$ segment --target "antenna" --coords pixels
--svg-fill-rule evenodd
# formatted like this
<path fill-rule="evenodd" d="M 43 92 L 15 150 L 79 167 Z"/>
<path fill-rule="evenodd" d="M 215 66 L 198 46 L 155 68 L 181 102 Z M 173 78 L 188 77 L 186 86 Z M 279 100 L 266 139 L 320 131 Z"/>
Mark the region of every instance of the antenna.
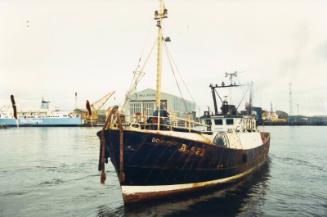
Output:
<path fill-rule="evenodd" d="M 230 85 L 236 84 L 237 83 L 233 82 L 233 77 L 235 77 L 236 78 L 238 74 L 238 72 L 236 71 L 232 73 L 225 72 L 225 77 L 228 77 L 230 82 Z"/>
<path fill-rule="evenodd" d="M 292 94 L 292 83 L 289 83 L 289 115 L 292 115 L 293 113 L 293 109 Z"/>
<path fill-rule="evenodd" d="M 78 105 L 78 95 L 76 91 L 75 93 L 75 109 L 77 109 Z"/>
<path fill-rule="evenodd" d="M 228 76 L 229 80 L 229 84 L 230 86 L 235 85 L 237 84 L 235 83 L 237 82 L 233 81 L 233 77 L 237 78 L 238 74 L 238 73 L 239 72 L 235 71 L 232 73 L 225 72 L 225 77 L 227 78 Z M 229 89 L 229 94 L 230 98 L 229 100 L 231 104 L 232 102 L 232 91 L 233 90 Z"/>

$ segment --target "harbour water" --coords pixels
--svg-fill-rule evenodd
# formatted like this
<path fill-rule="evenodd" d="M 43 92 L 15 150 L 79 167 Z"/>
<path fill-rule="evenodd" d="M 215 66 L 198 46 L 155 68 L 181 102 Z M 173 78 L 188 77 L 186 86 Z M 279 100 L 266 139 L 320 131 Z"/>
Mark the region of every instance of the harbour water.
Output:
<path fill-rule="evenodd" d="M 136 206 L 124 207 L 117 178 L 112 166 L 107 169 L 107 180 L 105 185 L 100 184 L 97 169 L 99 142 L 96 136 L 97 128 L 18 128 L 0 129 L 0 217 L 23 216 L 166 216 L 172 217 L 183 216 L 317 216 L 327 216 L 327 127 L 303 126 L 299 127 L 280 126 L 263 128 L 271 133 L 272 137 L 268 162 L 259 170 L 239 183 L 225 189 L 200 195 L 190 195 L 154 203 L 149 203 Z"/>

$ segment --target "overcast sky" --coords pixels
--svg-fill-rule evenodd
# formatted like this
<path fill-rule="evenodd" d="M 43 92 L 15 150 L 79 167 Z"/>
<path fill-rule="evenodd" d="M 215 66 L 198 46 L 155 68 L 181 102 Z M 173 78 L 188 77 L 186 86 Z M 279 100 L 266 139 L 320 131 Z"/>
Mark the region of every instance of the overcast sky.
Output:
<path fill-rule="evenodd" d="M 327 114 L 327 0 L 321 0 L 166 0 L 166 6 L 169 12 L 169 17 L 165 22 L 165 35 L 170 36 L 173 42 L 169 43 L 169 48 L 180 71 L 191 92 L 196 103 L 203 109 L 212 104 L 209 83 L 221 83 L 225 72 L 241 71 L 240 81 L 255 81 L 255 104 L 269 109 L 272 101 L 274 109 L 289 111 L 288 83 L 293 82 L 293 111 L 297 113 L 296 104 L 299 104 L 300 114 Z M 42 96 L 64 109 L 74 109 L 74 91 L 78 92 L 80 105 L 83 106 L 86 98 L 92 102 L 113 89 L 117 92 L 114 103 L 119 104 L 131 81 L 133 72 L 141 55 L 146 55 L 155 39 L 155 23 L 153 19 L 153 11 L 158 7 L 158 1 L 154 0 L 37 0 L 0 0 L 0 106 L 10 104 L 9 95 L 14 94 L 21 107 L 29 108 L 38 106 Z M 167 63 L 163 68 L 163 91 L 179 95 L 173 76 Z M 137 90 L 155 87 L 155 66 L 152 62 L 145 69 L 146 75 Z M 183 87 L 184 97 L 190 98 Z"/>

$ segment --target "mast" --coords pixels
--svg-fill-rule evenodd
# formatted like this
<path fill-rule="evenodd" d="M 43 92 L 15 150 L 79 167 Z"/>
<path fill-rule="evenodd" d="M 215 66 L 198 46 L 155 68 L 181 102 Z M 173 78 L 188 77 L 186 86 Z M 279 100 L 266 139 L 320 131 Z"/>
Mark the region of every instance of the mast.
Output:
<path fill-rule="evenodd" d="M 162 42 L 163 38 L 162 31 L 162 20 L 167 17 L 167 9 L 164 8 L 164 5 L 163 0 L 159 0 L 160 2 L 160 8 L 158 12 L 156 9 L 154 18 L 157 22 L 156 26 L 157 26 L 158 29 L 157 34 L 157 67 L 156 86 L 156 108 L 158 112 L 158 128 L 156 129 L 160 130 L 160 108 L 161 94 L 160 96 L 161 90 L 161 79 L 162 63 L 161 65 L 162 57 Z"/>
<path fill-rule="evenodd" d="M 252 111 L 253 107 L 252 109 L 253 105 L 253 80 L 250 84 L 250 90 L 249 105 L 249 112 L 248 110 L 249 115 L 252 115 Z"/>
<path fill-rule="evenodd" d="M 212 94 L 214 105 L 215 116 L 216 115 L 218 115 L 218 109 L 217 102 L 216 98 L 215 89 L 217 86 L 218 85 L 215 86 L 211 84 L 210 85 L 209 87 L 211 88 Z"/>

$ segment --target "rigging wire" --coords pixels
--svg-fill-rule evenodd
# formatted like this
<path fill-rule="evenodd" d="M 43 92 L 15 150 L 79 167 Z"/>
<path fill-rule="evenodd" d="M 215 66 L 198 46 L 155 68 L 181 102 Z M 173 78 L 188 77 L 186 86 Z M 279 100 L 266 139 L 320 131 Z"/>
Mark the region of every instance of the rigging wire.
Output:
<path fill-rule="evenodd" d="M 148 62 L 151 56 L 151 54 L 152 54 L 156 44 L 156 41 L 154 41 L 154 42 L 149 53 L 146 58 L 143 64 L 143 65 L 140 70 L 136 70 L 142 73 L 143 75 L 142 74 L 142 78 L 144 74 L 144 69 Z"/>
<path fill-rule="evenodd" d="M 186 112 L 188 109 L 186 103 L 186 101 L 183 96 L 179 83 L 177 79 L 173 64 L 168 52 L 166 43 L 165 42 L 163 43 L 165 48 L 168 61 L 172 72 L 177 86 L 183 102 Z"/>
<path fill-rule="evenodd" d="M 150 21 L 146 32 L 146 38 L 145 36 L 143 47 L 141 51 L 140 56 L 138 60 L 138 62 L 134 71 L 136 71 L 140 68 L 140 64 L 144 55 L 145 50 L 147 42 L 150 36 L 150 34 L 151 26 L 153 25 L 152 22 L 152 20 L 150 24 Z"/>
<path fill-rule="evenodd" d="M 138 84 L 141 80 L 143 77 L 145 73 L 144 74 L 144 69 L 148 62 L 150 58 L 156 44 L 156 42 L 155 40 L 151 49 L 144 62 L 142 67 L 138 70 L 139 67 L 138 66 L 134 72 L 133 71 L 134 75 L 132 81 L 128 90 L 125 96 L 125 100 L 124 101 L 120 107 L 121 110 L 124 110 L 127 103 L 136 88 Z"/>
<path fill-rule="evenodd" d="M 223 100 L 219 94 L 217 89 L 215 89 L 215 92 L 216 94 L 219 98 L 221 102 L 222 104 L 223 102 Z"/>
<path fill-rule="evenodd" d="M 172 62 L 175 67 L 175 68 L 181 79 L 185 88 L 187 91 L 193 102 L 194 103 L 195 101 L 191 93 L 191 92 L 188 87 L 177 65 L 174 60 L 174 59 L 171 54 L 170 50 L 169 50 L 167 45 L 166 44 L 165 42 L 166 51 L 167 53 L 170 57 Z"/>
<path fill-rule="evenodd" d="M 242 87 L 243 86 L 240 81 L 238 76 L 236 77 L 239 85 L 241 85 L 241 88 L 243 95 L 243 97 L 240 103 L 241 104 L 244 98 L 248 91 L 248 89 L 245 89 L 245 91 Z M 242 72 L 238 72 L 238 74 L 245 72 L 243 70 Z M 240 105 L 237 107 L 238 108 Z"/>
<path fill-rule="evenodd" d="M 249 86 L 243 96 L 236 109 L 238 110 L 239 107 L 243 101 L 248 92 L 251 88 L 251 86 Z"/>

